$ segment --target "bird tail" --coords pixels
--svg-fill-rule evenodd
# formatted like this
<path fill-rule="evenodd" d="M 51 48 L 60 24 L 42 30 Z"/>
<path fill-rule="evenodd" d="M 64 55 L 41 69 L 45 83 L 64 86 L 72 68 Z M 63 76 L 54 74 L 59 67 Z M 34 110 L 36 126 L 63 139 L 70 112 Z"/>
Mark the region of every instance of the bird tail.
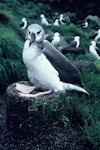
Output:
<path fill-rule="evenodd" d="M 82 92 L 89 95 L 89 93 L 83 88 L 73 84 L 62 82 L 62 84 L 65 90 L 75 90 L 81 92 Z"/>

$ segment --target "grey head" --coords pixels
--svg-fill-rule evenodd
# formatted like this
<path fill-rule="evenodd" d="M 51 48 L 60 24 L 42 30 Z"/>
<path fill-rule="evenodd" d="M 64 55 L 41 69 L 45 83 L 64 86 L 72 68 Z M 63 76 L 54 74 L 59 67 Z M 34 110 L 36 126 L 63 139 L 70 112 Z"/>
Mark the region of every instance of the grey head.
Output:
<path fill-rule="evenodd" d="M 45 31 L 44 30 L 40 25 L 36 24 L 32 24 L 28 26 L 27 32 L 25 38 L 26 40 L 30 40 L 30 45 L 34 42 L 39 43 L 43 42 L 45 35 Z"/>

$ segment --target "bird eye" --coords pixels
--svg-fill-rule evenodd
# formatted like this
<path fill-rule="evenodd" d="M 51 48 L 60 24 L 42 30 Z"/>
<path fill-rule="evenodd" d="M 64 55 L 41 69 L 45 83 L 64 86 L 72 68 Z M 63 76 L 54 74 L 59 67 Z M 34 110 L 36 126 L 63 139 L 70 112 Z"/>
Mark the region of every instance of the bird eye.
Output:
<path fill-rule="evenodd" d="M 40 34 L 41 31 L 38 31 L 37 34 Z"/>

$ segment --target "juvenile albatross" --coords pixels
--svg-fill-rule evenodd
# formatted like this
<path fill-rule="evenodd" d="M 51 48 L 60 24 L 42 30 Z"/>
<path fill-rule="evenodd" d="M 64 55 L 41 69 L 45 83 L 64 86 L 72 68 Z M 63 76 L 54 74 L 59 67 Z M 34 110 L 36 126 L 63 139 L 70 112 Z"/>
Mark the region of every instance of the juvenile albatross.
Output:
<path fill-rule="evenodd" d="M 42 14 L 40 15 L 41 19 L 41 24 L 48 26 L 51 25 L 47 20 L 44 14 Z"/>
<path fill-rule="evenodd" d="M 78 24 L 77 26 L 82 28 L 85 29 L 87 28 L 89 24 L 88 21 L 83 21 L 83 22 Z"/>
<path fill-rule="evenodd" d="M 25 29 L 27 26 L 27 22 L 26 18 L 22 18 L 22 20 L 19 24 L 19 26 L 22 28 L 20 29 Z"/>
<path fill-rule="evenodd" d="M 97 41 L 98 43 L 98 41 L 100 38 L 100 29 L 98 29 L 95 33 L 90 36 L 90 39 L 94 39 L 96 43 Z"/>
<path fill-rule="evenodd" d="M 50 42 L 57 48 L 60 42 L 60 33 L 59 32 L 55 32 L 53 38 L 54 39 Z"/>
<path fill-rule="evenodd" d="M 36 24 L 33 24 L 28 27 L 28 28 L 26 36 L 26 40 L 24 45 L 23 54 L 23 61 L 26 66 L 27 67 L 29 80 L 35 85 L 35 87 L 40 87 L 48 91 L 41 92 L 40 95 L 47 94 L 52 92 L 56 92 L 61 91 L 59 92 L 64 92 L 67 90 L 76 90 L 88 94 L 88 92 L 83 88 L 73 84 L 65 82 L 66 78 L 67 79 L 66 75 L 67 73 L 65 69 L 64 71 L 63 69 L 67 68 L 67 66 L 71 67 L 72 69 L 71 73 L 77 73 L 80 79 L 78 80 L 81 80 L 80 75 L 77 70 L 77 69 L 72 66 L 67 59 L 48 42 L 49 41 L 44 40 L 44 37 L 45 33 L 43 29 L 40 25 Z M 23 93 L 19 93 L 20 95 L 25 96 L 32 97 L 36 97 L 37 95 L 33 94 L 29 94 L 25 92 Z M 20 85 L 18 84 L 16 84 L 16 89 L 20 90 L 19 89 Z M 21 90 L 19 91 L 23 92 L 24 91 L 20 88 Z M 32 88 L 31 86 L 31 90 L 30 90 L 31 92 Z M 57 59 L 55 58 L 56 56 L 57 58 Z M 66 65 L 67 65 L 66 68 L 65 65 Z M 74 74 L 73 77 L 74 79 Z M 61 71 L 62 69 L 63 71 Z M 33 88 L 34 90 L 34 86 Z M 38 94 L 39 96 L 39 93 Z"/>
<path fill-rule="evenodd" d="M 91 45 L 89 47 L 89 52 L 95 57 L 99 60 L 100 60 L 100 49 L 96 46 L 96 42 L 95 41 L 91 41 Z"/>
<path fill-rule="evenodd" d="M 55 26 L 60 26 L 59 21 L 59 19 L 55 19 L 54 23 L 52 24 Z"/>
<path fill-rule="evenodd" d="M 59 20 L 60 24 L 65 25 L 66 25 L 70 24 L 70 20 L 69 16 L 67 16 L 67 20 L 64 19 L 64 15 L 62 14 L 60 14 Z"/>
<path fill-rule="evenodd" d="M 72 47 L 76 47 L 77 49 L 80 45 L 80 37 L 79 36 L 75 36 L 73 41 L 71 41 L 69 46 Z"/>

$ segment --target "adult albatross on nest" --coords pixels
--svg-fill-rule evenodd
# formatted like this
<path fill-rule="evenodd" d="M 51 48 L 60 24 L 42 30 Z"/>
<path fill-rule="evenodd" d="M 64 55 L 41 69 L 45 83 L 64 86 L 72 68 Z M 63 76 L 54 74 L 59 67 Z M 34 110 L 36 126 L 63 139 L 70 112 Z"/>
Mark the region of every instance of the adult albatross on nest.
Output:
<path fill-rule="evenodd" d="M 100 49 L 96 46 L 96 42 L 95 41 L 91 41 L 91 45 L 89 47 L 89 52 L 95 57 L 99 60 L 100 60 Z"/>
<path fill-rule="evenodd" d="M 67 90 L 76 90 L 88 94 L 88 93 L 85 89 L 81 87 L 82 85 L 81 77 L 79 72 L 56 48 L 54 48 L 52 44 L 45 40 L 44 41 L 45 35 L 45 33 L 43 29 L 40 25 L 36 24 L 31 24 L 28 28 L 27 30 L 26 39 L 24 46 L 23 53 L 23 61 L 26 66 L 27 67 L 29 80 L 36 86 L 34 87 L 30 87 L 30 91 L 29 89 L 28 92 L 27 92 L 23 90 L 25 88 L 21 87 L 21 84 L 16 83 L 16 89 L 24 93 L 19 93 L 20 95 L 30 97 L 38 97 L 36 96 L 47 94 L 52 92 L 56 92 L 61 91 L 59 92 L 64 92 Z M 34 88 L 36 88 L 39 87 L 48 91 L 41 92 L 36 94 L 28 94 L 29 91 L 31 92 Z M 80 86 L 78 86 L 76 85 L 79 84 Z"/>
<path fill-rule="evenodd" d="M 22 18 L 22 20 L 19 24 L 19 26 L 22 28 L 20 29 L 25 29 L 27 26 L 27 22 L 26 18 Z"/>

